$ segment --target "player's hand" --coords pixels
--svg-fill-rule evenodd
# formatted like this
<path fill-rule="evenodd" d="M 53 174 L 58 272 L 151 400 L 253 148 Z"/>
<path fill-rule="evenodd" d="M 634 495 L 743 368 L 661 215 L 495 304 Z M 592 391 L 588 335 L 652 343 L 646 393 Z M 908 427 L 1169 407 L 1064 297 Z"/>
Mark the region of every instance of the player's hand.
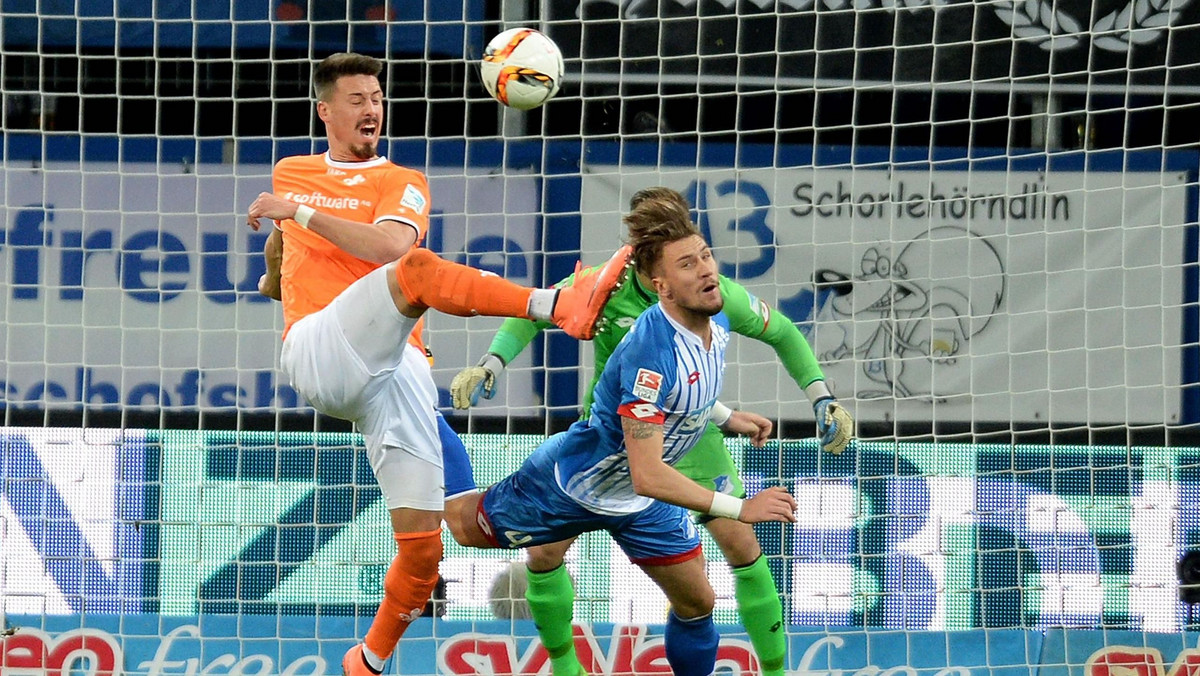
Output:
<path fill-rule="evenodd" d="M 463 369 L 453 378 L 450 388 L 452 396 L 452 402 L 455 409 L 465 410 L 477 404 L 480 396 L 486 399 L 491 399 L 495 393 L 495 375 L 488 369 L 478 366 L 474 366 Z"/>
<path fill-rule="evenodd" d="M 267 218 L 277 221 L 294 218 L 298 204 L 267 192 L 261 192 L 248 209 L 247 224 L 251 229 L 257 231 L 261 228 L 260 218 Z"/>
<path fill-rule="evenodd" d="M 452 381 L 450 388 L 454 408 L 464 410 L 476 405 L 481 395 L 484 399 L 491 399 L 495 394 L 497 373 L 503 370 L 505 366 L 504 362 L 494 354 L 489 353 L 480 360 L 478 365 L 464 369 L 457 374 Z"/>
<path fill-rule="evenodd" d="M 753 447 L 762 447 L 770 437 L 773 427 L 773 423 L 764 417 L 747 411 L 735 410 L 725 424 L 724 430 L 749 436 Z"/>
<path fill-rule="evenodd" d="M 836 455 L 840 454 L 846 449 L 854 435 L 854 420 L 850 413 L 832 397 L 826 397 L 815 402 L 813 406 L 817 428 L 817 434 L 823 450 Z"/>
<path fill-rule="evenodd" d="M 738 520 L 745 523 L 756 523 L 773 521 L 782 522 L 796 522 L 797 518 L 795 512 L 797 505 L 792 495 L 782 487 L 774 486 L 763 490 L 743 502 L 740 515 Z"/>

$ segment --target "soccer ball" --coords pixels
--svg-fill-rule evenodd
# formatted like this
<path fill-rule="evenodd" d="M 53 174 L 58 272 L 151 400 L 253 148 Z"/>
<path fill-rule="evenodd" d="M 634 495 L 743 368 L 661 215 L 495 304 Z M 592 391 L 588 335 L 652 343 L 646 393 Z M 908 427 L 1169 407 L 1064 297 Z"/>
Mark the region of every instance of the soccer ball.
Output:
<path fill-rule="evenodd" d="M 489 94 L 499 102 L 509 107 L 522 110 L 536 108 L 552 98 L 558 92 L 564 70 L 562 53 L 556 44 L 546 35 L 536 30 L 522 27 L 507 30 L 494 37 L 485 48 L 480 70 L 483 83 Z"/>

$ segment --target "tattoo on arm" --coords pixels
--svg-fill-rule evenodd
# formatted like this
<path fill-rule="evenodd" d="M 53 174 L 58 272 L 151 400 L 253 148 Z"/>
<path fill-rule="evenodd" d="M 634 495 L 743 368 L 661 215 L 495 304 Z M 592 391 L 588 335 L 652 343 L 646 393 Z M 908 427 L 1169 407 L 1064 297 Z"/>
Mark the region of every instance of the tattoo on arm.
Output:
<path fill-rule="evenodd" d="M 657 424 L 648 423 L 623 416 L 621 418 L 623 431 L 633 439 L 646 439 L 651 438 L 657 433 L 661 433 L 662 426 Z"/>

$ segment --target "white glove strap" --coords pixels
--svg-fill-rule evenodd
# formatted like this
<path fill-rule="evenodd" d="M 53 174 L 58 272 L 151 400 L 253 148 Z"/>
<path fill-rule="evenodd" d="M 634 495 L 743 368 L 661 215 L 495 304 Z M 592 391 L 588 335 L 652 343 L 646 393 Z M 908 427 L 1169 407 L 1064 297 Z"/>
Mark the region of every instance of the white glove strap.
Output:
<path fill-rule="evenodd" d="M 826 384 L 824 380 L 815 380 L 803 389 L 810 403 L 814 404 L 824 398 L 833 398 L 833 395 Z"/>
<path fill-rule="evenodd" d="M 711 411 L 711 421 L 719 427 L 723 428 L 732 415 L 733 411 L 728 407 L 719 401 L 716 401 L 713 405 Z"/>
<path fill-rule="evenodd" d="M 315 209 L 306 205 L 298 205 L 295 216 L 293 220 L 297 222 L 303 228 L 307 229 L 310 220 L 315 213 Z"/>
<path fill-rule="evenodd" d="M 489 352 L 482 357 L 477 365 L 489 371 L 494 375 L 498 375 L 504 371 L 506 367 L 504 361 L 494 354 Z"/>
<path fill-rule="evenodd" d="M 719 492 L 714 492 L 713 498 L 708 513 L 713 516 L 727 518 L 735 520 L 739 519 L 742 507 L 744 501 L 731 495 Z"/>

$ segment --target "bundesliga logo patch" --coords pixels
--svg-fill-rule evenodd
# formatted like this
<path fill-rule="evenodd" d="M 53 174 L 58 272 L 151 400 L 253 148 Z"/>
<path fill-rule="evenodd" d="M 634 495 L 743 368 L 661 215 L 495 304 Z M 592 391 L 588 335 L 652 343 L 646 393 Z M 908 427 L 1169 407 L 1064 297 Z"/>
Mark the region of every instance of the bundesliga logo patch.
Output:
<path fill-rule="evenodd" d="M 639 369 L 636 375 L 635 382 L 633 389 L 633 395 L 650 402 L 656 402 L 658 398 L 663 376 L 656 372 L 646 369 Z"/>
<path fill-rule="evenodd" d="M 426 200 L 419 189 L 410 184 L 405 187 L 403 196 L 400 203 L 418 214 L 423 214 L 426 204 Z"/>

